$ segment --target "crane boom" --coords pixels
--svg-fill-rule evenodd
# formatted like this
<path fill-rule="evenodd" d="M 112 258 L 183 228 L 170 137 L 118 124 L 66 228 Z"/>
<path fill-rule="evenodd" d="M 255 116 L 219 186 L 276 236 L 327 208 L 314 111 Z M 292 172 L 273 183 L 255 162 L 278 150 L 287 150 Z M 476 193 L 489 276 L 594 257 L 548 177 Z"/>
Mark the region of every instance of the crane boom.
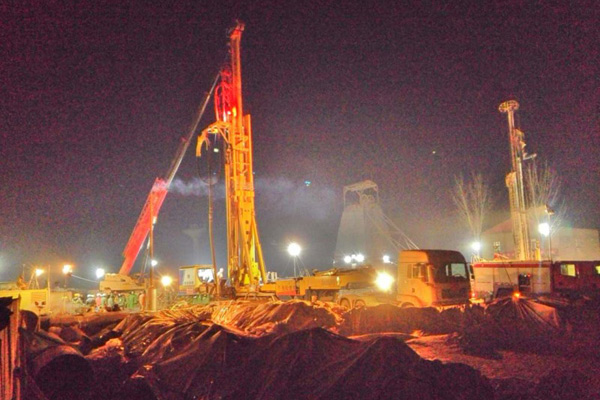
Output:
<path fill-rule="evenodd" d="M 214 80 L 210 90 L 206 95 L 204 100 L 195 118 L 190 126 L 188 133 L 181 141 L 174 157 L 167 172 L 163 178 L 156 178 L 136 223 L 131 235 L 123 251 L 124 261 L 118 273 L 122 275 L 128 275 L 135 262 L 143 244 L 147 237 L 153 224 L 156 220 L 158 214 L 168 192 L 170 184 L 174 178 L 186 152 L 203 115 L 217 83 L 219 75 Z"/>

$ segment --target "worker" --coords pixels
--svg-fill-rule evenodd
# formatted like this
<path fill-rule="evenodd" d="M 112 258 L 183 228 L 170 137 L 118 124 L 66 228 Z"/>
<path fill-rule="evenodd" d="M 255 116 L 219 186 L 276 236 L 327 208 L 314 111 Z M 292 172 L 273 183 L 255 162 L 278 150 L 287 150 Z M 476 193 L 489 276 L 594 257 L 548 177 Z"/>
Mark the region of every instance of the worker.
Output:
<path fill-rule="evenodd" d="M 109 293 L 106 300 L 106 307 L 107 311 L 113 311 L 114 303 L 114 297 L 112 293 Z"/>
<path fill-rule="evenodd" d="M 135 307 L 136 303 L 136 299 L 135 295 L 133 291 L 131 291 L 127 296 L 127 309 L 129 310 L 133 310 Z"/>
<path fill-rule="evenodd" d="M 98 293 L 96 294 L 95 305 L 95 310 L 96 312 L 100 311 L 102 304 L 102 299 L 100 293 Z"/>
<path fill-rule="evenodd" d="M 138 302 L 140 307 L 140 311 L 142 311 L 142 313 L 145 309 L 145 298 L 146 296 L 144 292 L 141 292 L 138 298 Z"/>

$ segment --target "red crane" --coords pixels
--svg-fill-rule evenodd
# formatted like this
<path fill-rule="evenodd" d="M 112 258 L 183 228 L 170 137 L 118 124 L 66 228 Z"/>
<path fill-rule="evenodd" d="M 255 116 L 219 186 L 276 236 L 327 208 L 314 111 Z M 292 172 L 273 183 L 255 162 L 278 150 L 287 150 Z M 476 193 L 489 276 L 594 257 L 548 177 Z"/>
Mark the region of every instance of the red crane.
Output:
<path fill-rule="evenodd" d="M 164 178 L 156 178 L 130 237 L 123 251 L 124 261 L 118 273 L 122 275 L 128 275 L 130 272 L 135 262 L 143 244 L 156 220 L 158 214 L 168 192 L 171 183 L 175 176 L 185 154 L 187 150 L 214 90 L 219 77 L 219 75 L 217 75 L 199 110 L 195 119 L 192 123 L 188 132 L 187 136 L 183 138 L 178 148 L 175 156 Z"/>

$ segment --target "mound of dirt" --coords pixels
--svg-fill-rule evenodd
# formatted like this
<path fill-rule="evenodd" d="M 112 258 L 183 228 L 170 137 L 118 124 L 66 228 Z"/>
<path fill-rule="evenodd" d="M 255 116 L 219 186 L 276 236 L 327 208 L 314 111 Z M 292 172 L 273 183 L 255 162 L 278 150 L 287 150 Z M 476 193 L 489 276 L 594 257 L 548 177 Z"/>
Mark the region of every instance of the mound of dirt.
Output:
<path fill-rule="evenodd" d="M 301 300 L 293 300 L 284 302 L 278 301 L 265 303 L 247 302 L 230 303 L 215 311 L 212 317 L 213 322 L 218 324 L 237 328 L 254 335 L 291 332 L 315 327 L 334 328 L 341 322 L 341 317 L 338 312 L 343 310 L 330 303 L 317 302 L 313 303 Z"/>
<path fill-rule="evenodd" d="M 565 332 L 566 327 L 555 308 L 538 303 L 532 300 L 523 298 L 519 299 L 510 297 L 497 300 L 486 307 L 484 318 L 479 319 L 476 323 L 466 327 L 459 339 L 458 343 L 465 352 L 488 357 L 498 358 L 497 350 L 510 350 L 542 353 L 553 352 L 556 347 L 556 343 Z"/>
<path fill-rule="evenodd" d="M 407 396 L 417 399 L 479 399 L 493 396 L 493 391 L 488 381 L 475 370 L 465 365 L 457 364 L 445 364 L 423 360 L 400 340 L 392 337 L 381 337 L 366 341 L 355 341 L 319 328 L 297 331 L 279 336 L 252 337 L 240 335 L 225 328 L 215 325 L 200 336 L 178 356 L 157 364 L 151 370 L 140 370 L 137 377 L 144 376 L 148 385 L 157 398 L 180 399 L 197 398 L 300 399 L 394 399 Z"/>
<path fill-rule="evenodd" d="M 353 309 L 343 314 L 343 321 L 339 328 L 339 333 L 347 336 L 383 332 L 400 332 L 408 334 L 418 331 L 427 334 L 438 334 L 454 332 L 463 330 L 468 320 L 479 319 L 471 308 L 448 310 L 440 312 L 434 308 L 418 308 L 414 307 L 402 308 L 388 304 L 383 304 L 374 307 L 358 308 Z"/>

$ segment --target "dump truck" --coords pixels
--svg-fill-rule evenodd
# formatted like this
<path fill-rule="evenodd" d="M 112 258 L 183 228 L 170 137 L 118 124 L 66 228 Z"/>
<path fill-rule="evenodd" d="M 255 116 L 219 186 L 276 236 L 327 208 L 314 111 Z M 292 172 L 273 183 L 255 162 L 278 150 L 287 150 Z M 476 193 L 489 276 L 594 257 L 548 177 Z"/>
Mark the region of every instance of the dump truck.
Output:
<path fill-rule="evenodd" d="M 378 271 L 373 281 L 356 282 L 339 291 L 338 298 L 339 304 L 347 308 L 385 304 L 393 304 L 405 307 L 444 307 L 462 305 L 469 303 L 471 271 L 463 255 L 459 251 L 443 250 L 401 250 L 399 254 L 397 267 L 394 274 Z"/>
<path fill-rule="evenodd" d="M 472 282 L 472 302 L 477 303 L 492 301 L 497 298 L 514 295 L 531 297 L 552 296 L 573 299 L 584 297 L 596 297 L 600 295 L 600 261 L 567 261 L 533 260 L 516 261 L 510 260 L 496 260 L 494 261 L 480 261 L 472 264 L 474 275 Z"/>

